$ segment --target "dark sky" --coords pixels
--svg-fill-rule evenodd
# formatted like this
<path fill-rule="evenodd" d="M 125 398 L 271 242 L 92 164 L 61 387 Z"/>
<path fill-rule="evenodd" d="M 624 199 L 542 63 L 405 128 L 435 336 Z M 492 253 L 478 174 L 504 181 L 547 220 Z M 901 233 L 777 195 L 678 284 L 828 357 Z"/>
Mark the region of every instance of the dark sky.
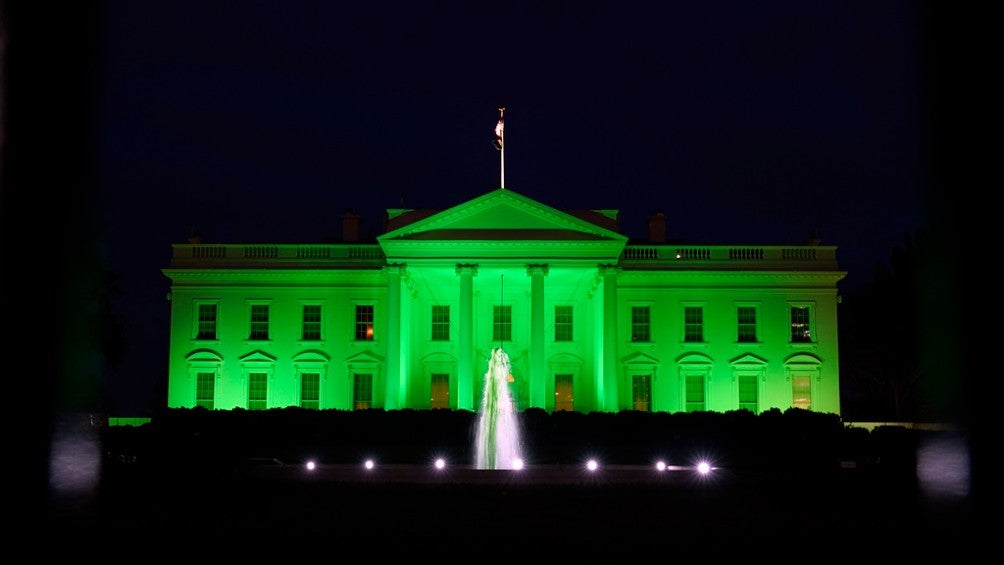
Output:
<path fill-rule="evenodd" d="M 668 238 L 707 244 L 800 244 L 815 230 L 849 273 L 841 287 L 844 293 L 871 279 L 875 263 L 888 260 L 893 247 L 928 220 L 932 123 L 929 16 L 917 2 L 710 1 L 706 2 L 317 2 L 205 2 L 99 2 L 92 67 L 94 192 L 102 252 L 122 291 L 116 306 L 124 318 L 130 351 L 109 378 L 111 410 L 124 414 L 146 411 L 166 373 L 169 281 L 160 271 L 169 265 L 171 246 L 197 230 L 209 243 L 318 242 L 340 235 L 341 213 L 350 208 L 362 213 L 364 230 L 375 236 L 386 208 L 447 208 L 499 187 L 499 154 L 490 144 L 499 106 L 506 106 L 505 187 L 559 209 L 619 209 L 623 233 L 641 239 L 649 214 L 665 211 Z"/>

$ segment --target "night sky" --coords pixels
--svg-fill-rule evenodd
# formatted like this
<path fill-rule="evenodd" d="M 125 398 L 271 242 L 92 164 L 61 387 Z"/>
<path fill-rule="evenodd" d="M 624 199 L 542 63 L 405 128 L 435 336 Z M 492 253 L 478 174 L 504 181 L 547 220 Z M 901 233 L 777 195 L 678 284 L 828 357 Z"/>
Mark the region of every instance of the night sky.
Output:
<path fill-rule="evenodd" d="M 849 275 L 839 284 L 844 294 L 868 281 L 898 243 L 930 220 L 935 140 L 932 17 L 928 5 L 914 2 L 536 2 L 224 2 L 209 0 L 196 2 L 102 2 L 84 17 L 93 33 L 77 31 L 89 56 L 75 86 L 87 115 L 84 130 L 87 196 L 79 209 L 90 213 L 100 256 L 120 289 L 114 311 L 122 318 L 129 351 L 107 375 L 108 409 L 120 415 L 148 414 L 165 384 L 169 325 L 168 280 L 160 271 L 169 266 L 171 247 L 196 232 L 211 243 L 308 243 L 340 238 L 342 213 L 351 208 L 362 214 L 364 235 L 378 236 L 386 208 L 447 208 L 500 187 L 499 154 L 491 144 L 499 106 L 506 106 L 505 187 L 558 209 L 619 209 L 623 233 L 641 240 L 649 214 L 665 212 L 668 238 L 696 244 L 803 244 L 815 231 L 824 245 L 837 245 L 837 258 Z"/>

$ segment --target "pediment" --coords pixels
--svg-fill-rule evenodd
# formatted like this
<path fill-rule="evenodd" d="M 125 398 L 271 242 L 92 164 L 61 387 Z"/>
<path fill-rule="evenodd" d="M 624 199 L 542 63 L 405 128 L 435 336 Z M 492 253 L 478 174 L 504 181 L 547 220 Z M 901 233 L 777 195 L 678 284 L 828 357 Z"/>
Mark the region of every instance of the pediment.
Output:
<path fill-rule="evenodd" d="M 767 361 L 755 355 L 747 353 L 735 359 L 730 362 L 733 367 L 747 367 L 754 366 L 761 367 L 767 365 Z"/>
<path fill-rule="evenodd" d="M 479 197 L 392 230 L 376 238 L 381 244 L 403 240 L 443 241 L 466 240 L 543 240 L 626 241 L 627 237 L 614 231 L 543 204 L 508 189 L 497 189 Z"/>
<path fill-rule="evenodd" d="M 622 363 L 626 366 L 653 365 L 659 365 L 660 363 L 658 359 L 643 353 L 637 352 L 624 358 Z"/>
<path fill-rule="evenodd" d="M 804 365 L 817 366 L 822 364 L 822 361 L 815 355 L 804 353 L 796 353 L 787 358 L 784 363 L 786 366 L 797 365 Z"/>
<path fill-rule="evenodd" d="M 693 352 L 689 352 L 678 357 L 676 361 L 678 365 L 713 365 L 713 359 L 705 354 Z"/>
<path fill-rule="evenodd" d="M 239 359 L 241 363 L 274 363 L 277 358 L 260 350 L 255 350 L 243 356 Z"/>
<path fill-rule="evenodd" d="M 369 351 L 363 351 L 351 356 L 346 359 L 346 362 L 350 364 L 378 364 L 384 362 L 383 358 Z"/>
<path fill-rule="evenodd" d="M 210 349 L 200 348 L 202 349 L 196 349 L 190 352 L 186 357 L 186 361 L 193 363 L 197 362 L 200 363 L 219 363 L 223 361 L 223 359 L 221 355 L 215 351 Z"/>
<path fill-rule="evenodd" d="M 328 354 L 319 350 L 306 350 L 293 357 L 293 361 L 296 363 L 320 363 L 329 361 L 330 359 Z"/>

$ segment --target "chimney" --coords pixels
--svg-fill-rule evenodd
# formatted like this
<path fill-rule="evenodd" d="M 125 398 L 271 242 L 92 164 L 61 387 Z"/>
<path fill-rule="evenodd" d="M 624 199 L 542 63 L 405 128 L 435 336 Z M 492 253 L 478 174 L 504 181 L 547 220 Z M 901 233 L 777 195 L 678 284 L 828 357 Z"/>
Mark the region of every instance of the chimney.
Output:
<path fill-rule="evenodd" d="M 666 225 L 664 213 L 660 210 L 648 218 L 648 241 L 651 243 L 664 243 L 666 240 Z"/>
<path fill-rule="evenodd" d="M 358 242 L 359 238 L 360 216 L 355 211 L 350 209 L 343 214 L 343 231 L 342 238 L 344 242 Z"/>

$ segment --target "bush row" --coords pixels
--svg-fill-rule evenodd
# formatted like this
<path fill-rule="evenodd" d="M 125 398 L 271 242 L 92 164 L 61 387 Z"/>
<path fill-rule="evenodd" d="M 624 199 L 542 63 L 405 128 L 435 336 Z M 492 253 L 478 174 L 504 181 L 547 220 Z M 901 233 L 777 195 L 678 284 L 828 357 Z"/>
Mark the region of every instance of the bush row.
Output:
<path fill-rule="evenodd" d="M 918 430 L 891 425 L 870 430 L 846 426 L 837 415 L 793 409 L 782 412 L 776 409 L 757 414 L 744 410 L 727 412 L 653 413 L 631 411 L 582 413 L 527 409 L 518 416 L 528 464 L 572 464 L 594 457 L 606 464 L 647 465 L 659 458 L 672 465 L 691 465 L 706 457 L 716 466 L 737 469 L 828 469 L 874 466 L 911 472 L 915 464 Z M 197 409 L 167 409 L 140 427 L 106 427 L 104 444 L 108 458 L 164 465 L 231 465 L 250 460 L 272 459 L 292 464 L 311 459 L 330 464 L 358 463 L 369 456 L 387 464 L 424 464 L 439 456 L 458 462 L 473 462 L 478 413 L 461 410 L 311 410 L 288 408 L 259 411 L 240 410 L 216 411 Z"/>

